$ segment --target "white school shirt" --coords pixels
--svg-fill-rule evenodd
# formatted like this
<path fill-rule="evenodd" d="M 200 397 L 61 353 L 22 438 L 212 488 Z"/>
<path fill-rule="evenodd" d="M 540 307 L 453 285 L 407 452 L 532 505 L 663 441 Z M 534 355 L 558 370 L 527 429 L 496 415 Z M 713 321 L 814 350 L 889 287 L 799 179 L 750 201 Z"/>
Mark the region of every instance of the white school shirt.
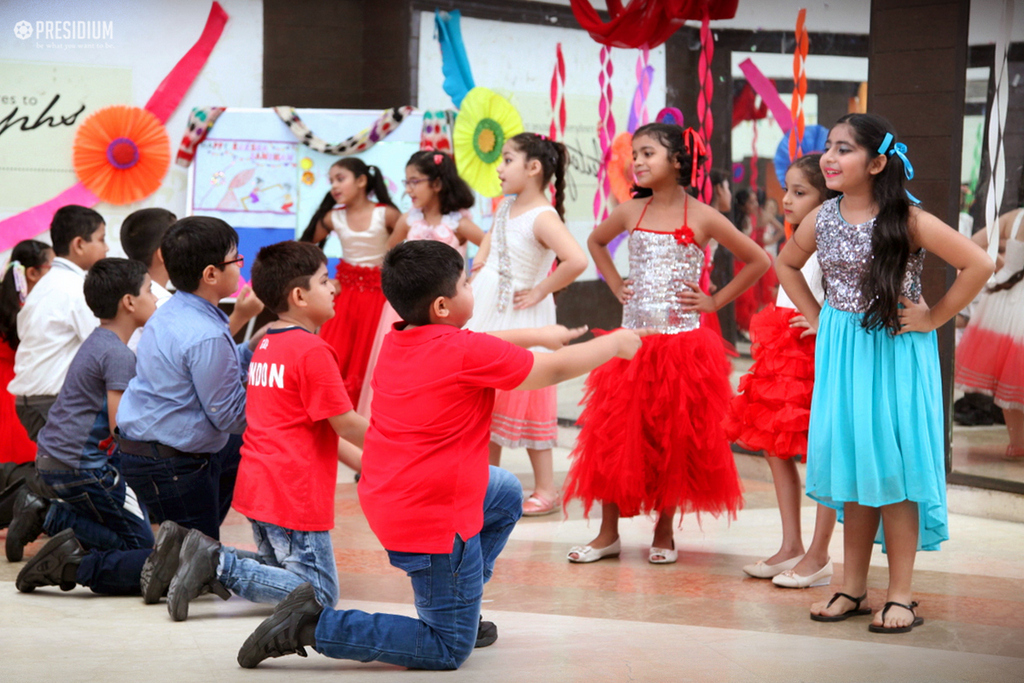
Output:
<path fill-rule="evenodd" d="M 156 297 L 156 307 L 158 308 L 171 298 L 172 293 L 154 281 L 152 283 L 152 291 Z M 139 327 L 133 333 L 128 342 L 127 346 L 133 353 L 137 353 L 137 348 L 144 327 Z"/>
<path fill-rule="evenodd" d="M 86 304 L 83 290 L 85 271 L 66 258 L 56 257 L 48 273 L 33 287 L 17 317 L 17 327 L 20 340 L 15 359 L 15 378 L 8 384 L 7 391 L 16 396 L 54 396 L 59 393 L 72 360 L 83 342 L 100 323 Z"/>

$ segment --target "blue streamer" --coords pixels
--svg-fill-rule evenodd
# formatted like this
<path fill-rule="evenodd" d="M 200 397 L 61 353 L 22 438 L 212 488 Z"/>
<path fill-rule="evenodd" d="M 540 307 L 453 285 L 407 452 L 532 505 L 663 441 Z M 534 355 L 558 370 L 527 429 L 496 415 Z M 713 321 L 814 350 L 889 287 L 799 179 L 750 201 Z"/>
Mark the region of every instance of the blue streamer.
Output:
<path fill-rule="evenodd" d="M 461 33 L 460 24 L 461 14 L 458 9 L 443 13 L 435 9 L 435 38 L 439 42 L 442 56 L 443 88 L 450 98 L 457 109 L 466 95 L 475 85 Z"/>

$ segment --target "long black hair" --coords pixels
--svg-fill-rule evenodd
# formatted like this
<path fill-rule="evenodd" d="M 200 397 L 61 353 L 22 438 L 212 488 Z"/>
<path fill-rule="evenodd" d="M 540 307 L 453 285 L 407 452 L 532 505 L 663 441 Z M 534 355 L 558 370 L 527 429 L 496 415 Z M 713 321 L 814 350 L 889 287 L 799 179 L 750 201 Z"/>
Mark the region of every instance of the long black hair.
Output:
<path fill-rule="evenodd" d="M 905 169 L 902 159 L 896 154 L 889 154 L 883 170 L 874 176 L 873 198 L 878 208 L 872 234 L 872 260 L 861 279 L 861 291 L 867 304 L 862 323 L 866 330 L 884 329 L 895 335 L 900 330 L 899 311 L 899 300 L 910 254 L 909 217 L 910 202 L 904 187 Z M 869 162 L 890 150 L 896 143 L 896 132 L 891 123 L 882 117 L 871 114 L 849 114 L 840 118 L 835 125 L 846 124 L 852 129 L 855 144 L 866 149 Z M 887 149 L 879 150 L 888 133 L 892 138 Z"/>
<path fill-rule="evenodd" d="M 546 187 L 554 177 L 555 192 L 554 207 L 560 218 L 564 221 L 565 178 L 568 165 L 569 157 L 566 146 L 545 136 L 532 133 L 521 133 L 509 139 L 515 148 L 524 153 L 527 160 L 536 159 L 542 164 L 542 179 L 541 186 Z"/>
<path fill-rule="evenodd" d="M 25 268 L 41 268 L 47 261 L 47 252 L 53 250 L 48 244 L 34 240 L 23 240 L 14 247 L 11 253 L 9 262 L 0 285 L 0 336 L 12 349 L 16 349 L 20 342 L 17 330 L 17 316 L 22 304 L 21 296 L 16 287 L 14 268 L 15 261 Z"/>
<path fill-rule="evenodd" d="M 475 204 L 475 198 L 469 185 L 459 176 L 455 162 L 447 153 L 430 150 L 422 150 L 414 153 L 407 162 L 407 167 L 413 167 L 421 174 L 426 177 L 431 184 L 438 180 L 440 186 L 437 192 L 440 212 L 444 215 L 470 208 Z"/>
<path fill-rule="evenodd" d="M 694 161 L 693 151 L 688 147 L 684 138 L 684 129 L 676 124 L 650 123 L 637 128 L 633 135 L 634 140 L 641 135 L 653 138 L 666 148 L 670 162 L 679 162 L 680 166 L 677 178 L 678 184 L 685 188 L 690 188 Z M 651 196 L 654 192 L 649 188 L 644 188 L 634 184 L 632 191 L 634 198 L 643 198 Z M 696 154 L 696 163 L 700 166 L 705 162 L 706 156 L 702 154 Z"/>
<path fill-rule="evenodd" d="M 356 157 L 351 156 L 342 158 L 332 164 L 331 168 L 340 167 L 349 170 L 357 179 L 362 176 L 367 176 L 366 192 L 368 196 L 372 193 L 377 203 L 397 208 L 391 199 L 387 187 L 387 182 L 382 172 L 377 166 L 367 165 L 363 160 Z M 328 191 L 300 238 L 300 241 L 312 242 L 316 232 L 316 228 L 332 209 L 336 203 L 330 191 Z M 317 244 L 322 248 L 326 244 L 326 237 Z"/>

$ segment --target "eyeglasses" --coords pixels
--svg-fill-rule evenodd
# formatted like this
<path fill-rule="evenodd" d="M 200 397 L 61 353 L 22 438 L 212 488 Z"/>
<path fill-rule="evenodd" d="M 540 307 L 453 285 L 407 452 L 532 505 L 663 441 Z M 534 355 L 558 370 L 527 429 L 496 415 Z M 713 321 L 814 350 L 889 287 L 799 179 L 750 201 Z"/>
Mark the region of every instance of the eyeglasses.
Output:
<path fill-rule="evenodd" d="M 427 182 L 430 180 L 427 178 L 415 178 L 413 179 L 408 179 L 404 181 L 404 185 L 407 190 L 416 188 L 415 186 L 423 182 Z"/>
<path fill-rule="evenodd" d="M 238 257 L 234 259 L 219 263 L 214 265 L 218 268 L 223 270 L 226 266 L 237 263 L 240 268 L 244 266 L 244 260 L 245 260 L 243 255 L 238 255 Z"/>

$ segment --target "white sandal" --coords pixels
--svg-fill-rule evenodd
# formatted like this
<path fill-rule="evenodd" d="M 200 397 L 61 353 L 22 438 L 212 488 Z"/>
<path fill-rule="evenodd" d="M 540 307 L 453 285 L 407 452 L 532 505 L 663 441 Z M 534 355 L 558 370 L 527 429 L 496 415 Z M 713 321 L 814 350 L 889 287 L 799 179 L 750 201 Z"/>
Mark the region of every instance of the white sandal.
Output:
<path fill-rule="evenodd" d="M 590 545 L 584 546 L 576 546 L 572 547 L 567 555 L 568 561 L 572 563 L 589 563 L 598 561 L 605 558 L 619 557 L 621 550 L 621 539 L 618 539 L 611 544 L 603 548 L 594 548 Z M 575 553 L 576 557 L 572 557 Z"/>
<path fill-rule="evenodd" d="M 673 548 L 669 549 L 658 548 L 652 546 L 649 551 L 649 555 L 648 560 L 650 564 L 672 564 L 677 562 L 678 556 L 678 552 L 673 543 Z"/>

